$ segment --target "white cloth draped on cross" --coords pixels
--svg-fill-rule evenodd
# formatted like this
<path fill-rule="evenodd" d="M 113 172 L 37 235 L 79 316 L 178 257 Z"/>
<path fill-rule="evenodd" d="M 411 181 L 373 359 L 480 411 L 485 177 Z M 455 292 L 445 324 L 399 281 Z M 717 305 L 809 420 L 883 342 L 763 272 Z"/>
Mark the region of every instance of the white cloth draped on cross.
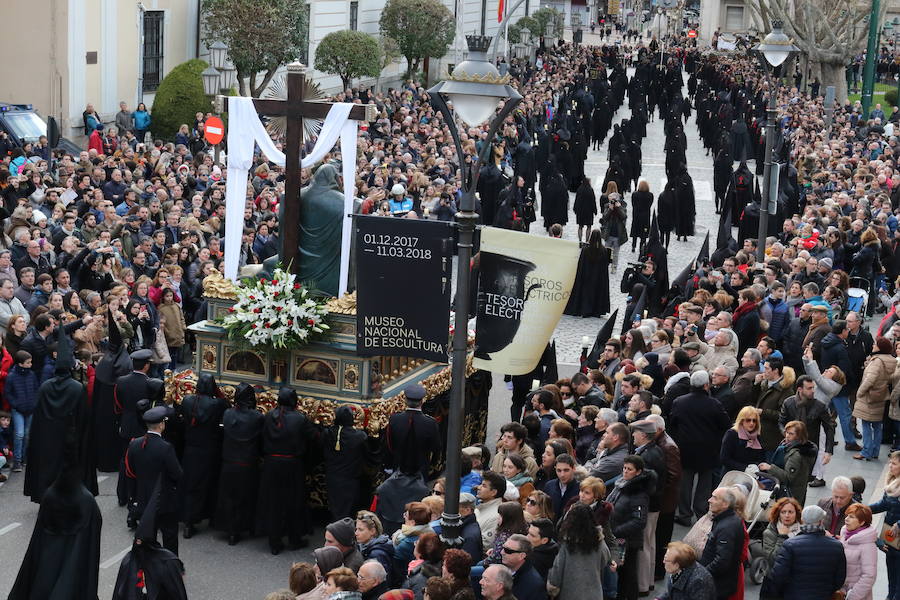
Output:
<path fill-rule="evenodd" d="M 252 98 L 234 96 L 228 98 L 228 146 L 226 196 L 225 277 L 237 282 L 237 277 L 244 220 L 243 215 L 246 202 L 247 179 L 253 160 L 255 145 L 259 146 L 266 158 L 280 166 L 285 166 L 286 158 L 284 153 L 277 149 L 260 120 Z M 349 215 L 353 212 L 358 123 L 348 117 L 354 104 L 346 103 L 335 103 L 331 107 L 311 153 L 302 159 L 300 168 L 309 168 L 319 162 L 335 145 L 339 138 L 342 157 L 342 172 L 345 198 L 340 271 L 340 295 L 346 292 L 349 268 L 350 244 L 352 221 Z M 283 228 L 289 224 L 279 224 Z"/>

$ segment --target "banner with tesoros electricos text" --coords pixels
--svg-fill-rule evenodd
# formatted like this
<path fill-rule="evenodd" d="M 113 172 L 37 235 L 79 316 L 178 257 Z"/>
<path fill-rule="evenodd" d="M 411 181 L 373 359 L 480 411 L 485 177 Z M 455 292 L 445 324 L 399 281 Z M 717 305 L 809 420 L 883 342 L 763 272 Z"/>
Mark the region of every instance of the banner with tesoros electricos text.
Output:
<path fill-rule="evenodd" d="M 580 250 L 578 242 L 543 237 L 485 226 L 481 232 L 481 244 L 478 256 L 479 284 L 474 364 L 476 368 L 512 375 L 528 374 L 536 366 L 566 306 L 574 283 Z"/>
<path fill-rule="evenodd" d="M 449 336 L 449 305 L 451 286 L 451 262 L 452 236 L 450 223 L 440 221 L 403 219 L 358 215 L 354 220 L 357 264 L 357 353 L 361 356 L 380 356 L 389 355 L 416 358 L 447 363 Z"/>

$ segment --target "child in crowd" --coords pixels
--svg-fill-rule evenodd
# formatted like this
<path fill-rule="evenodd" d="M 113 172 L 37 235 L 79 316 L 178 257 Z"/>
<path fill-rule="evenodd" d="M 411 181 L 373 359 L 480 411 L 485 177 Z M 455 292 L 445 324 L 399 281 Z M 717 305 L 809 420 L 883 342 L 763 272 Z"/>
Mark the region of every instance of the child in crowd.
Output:
<path fill-rule="evenodd" d="M 6 398 L 12 409 L 12 416 L 14 432 L 13 458 L 12 472 L 21 472 L 27 446 L 27 437 L 37 400 L 37 393 L 39 385 L 38 378 L 32 370 L 32 356 L 28 351 L 20 350 L 14 354 L 15 365 L 8 374 L 4 390 Z"/>
<path fill-rule="evenodd" d="M 0 411 L 0 468 L 8 468 L 11 464 L 13 457 L 13 431 L 11 425 L 11 413 L 4 411 Z M 7 475 L 0 473 L 0 482 L 7 481 Z"/>

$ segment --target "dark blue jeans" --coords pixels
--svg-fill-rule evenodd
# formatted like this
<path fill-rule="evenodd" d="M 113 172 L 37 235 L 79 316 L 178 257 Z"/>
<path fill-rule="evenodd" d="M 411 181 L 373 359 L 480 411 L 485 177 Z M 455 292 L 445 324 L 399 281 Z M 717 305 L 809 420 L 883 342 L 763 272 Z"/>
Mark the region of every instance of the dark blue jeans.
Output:
<path fill-rule="evenodd" d="M 888 547 L 885 560 L 888 578 L 888 600 L 900 600 L 900 551 Z"/>
<path fill-rule="evenodd" d="M 837 413 L 845 445 L 846 444 L 855 443 L 856 441 L 851 422 L 851 410 L 848 396 L 836 396 L 832 399 L 831 403 Z"/>

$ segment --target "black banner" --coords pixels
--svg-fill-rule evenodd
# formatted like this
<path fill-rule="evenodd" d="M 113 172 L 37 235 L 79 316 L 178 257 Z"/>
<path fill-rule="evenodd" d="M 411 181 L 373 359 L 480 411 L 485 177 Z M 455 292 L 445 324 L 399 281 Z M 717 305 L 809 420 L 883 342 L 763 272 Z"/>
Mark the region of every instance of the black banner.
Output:
<path fill-rule="evenodd" d="M 448 362 L 449 308 L 451 285 L 452 232 L 450 222 L 367 216 L 357 216 L 354 221 L 357 264 L 357 354 L 361 356 L 390 355 L 421 358 L 438 362 Z"/>

